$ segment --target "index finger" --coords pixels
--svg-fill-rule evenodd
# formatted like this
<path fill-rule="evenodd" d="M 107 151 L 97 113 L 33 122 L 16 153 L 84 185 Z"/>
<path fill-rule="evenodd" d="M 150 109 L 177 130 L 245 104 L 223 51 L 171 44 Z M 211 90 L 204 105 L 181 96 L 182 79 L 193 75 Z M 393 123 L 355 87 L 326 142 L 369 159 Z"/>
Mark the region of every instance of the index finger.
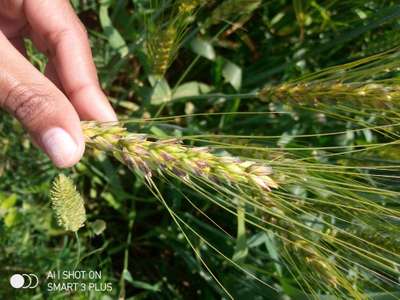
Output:
<path fill-rule="evenodd" d="M 49 59 L 55 68 L 59 79 L 66 94 L 82 119 L 104 121 L 115 121 L 117 118 L 110 104 L 101 89 L 98 79 L 86 31 L 84 27 L 75 13 L 69 2 L 65 0 L 25 0 L 24 5 L 24 9 L 27 20 L 31 27 L 33 39 L 48 51 L 50 55 Z"/>

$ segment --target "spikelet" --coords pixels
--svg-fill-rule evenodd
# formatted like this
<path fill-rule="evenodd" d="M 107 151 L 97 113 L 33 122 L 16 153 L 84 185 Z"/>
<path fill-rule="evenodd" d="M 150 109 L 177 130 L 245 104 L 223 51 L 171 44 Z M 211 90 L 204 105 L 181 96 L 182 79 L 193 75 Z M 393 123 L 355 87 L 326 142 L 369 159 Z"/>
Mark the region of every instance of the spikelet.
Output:
<path fill-rule="evenodd" d="M 265 191 L 269 191 L 273 188 L 277 188 L 278 184 L 271 178 L 272 170 L 269 166 L 262 165 L 252 161 L 243 161 L 238 158 L 227 156 L 218 156 L 213 154 L 206 147 L 189 147 L 181 144 L 174 140 L 149 141 L 146 135 L 135 134 L 127 132 L 126 129 L 117 125 L 101 124 L 94 122 L 83 122 L 83 129 L 87 145 L 91 147 L 99 150 L 111 152 L 116 158 L 135 172 L 149 179 L 156 174 L 161 174 L 177 176 L 187 182 L 194 178 L 200 178 L 203 180 L 210 180 L 218 183 L 223 182 L 229 185 L 241 185 L 245 187 L 250 187 Z"/>
<path fill-rule="evenodd" d="M 50 195 L 53 209 L 57 217 L 58 224 L 68 231 L 76 232 L 82 227 L 83 227 L 86 220 L 86 216 L 84 204 L 84 200 L 76 189 L 76 188 L 72 180 L 63 174 L 61 174 L 54 180 Z"/>

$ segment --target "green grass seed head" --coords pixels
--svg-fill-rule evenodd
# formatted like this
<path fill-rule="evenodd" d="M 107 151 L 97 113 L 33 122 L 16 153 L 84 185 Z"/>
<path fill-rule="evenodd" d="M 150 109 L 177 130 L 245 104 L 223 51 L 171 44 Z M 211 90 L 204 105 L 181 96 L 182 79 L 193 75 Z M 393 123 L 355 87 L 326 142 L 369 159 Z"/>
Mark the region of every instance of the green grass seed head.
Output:
<path fill-rule="evenodd" d="M 50 195 L 53 209 L 57 217 L 58 224 L 68 231 L 76 232 L 82 227 L 83 227 L 86 220 L 86 215 L 83 198 L 77 190 L 72 180 L 63 174 L 61 174 L 54 180 Z"/>

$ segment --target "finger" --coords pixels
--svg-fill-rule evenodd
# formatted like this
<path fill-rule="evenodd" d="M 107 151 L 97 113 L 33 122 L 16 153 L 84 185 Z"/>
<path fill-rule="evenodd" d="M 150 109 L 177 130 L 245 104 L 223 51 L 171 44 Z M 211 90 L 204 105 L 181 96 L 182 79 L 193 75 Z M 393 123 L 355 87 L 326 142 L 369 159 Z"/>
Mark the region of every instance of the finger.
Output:
<path fill-rule="evenodd" d="M 37 35 L 36 42 L 44 45 L 50 53 L 51 59 L 56 69 L 59 78 L 66 94 L 80 115 L 84 119 L 92 119 L 102 121 L 116 121 L 116 115 L 106 97 L 102 91 L 99 84 L 86 32 L 83 26 L 74 12 L 68 1 L 64 0 L 25 0 L 25 14 L 33 32 Z"/>
<path fill-rule="evenodd" d="M 0 26 L 2 33 L 8 37 L 13 37 L 20 36 L 21 31 L 26 25 L 26 19 L 24 18 L 23 3 L 24 0 L 0 0 Z"/>
<path fill-rule="evenodd" d="M 45 76 L 51 80 L 58 88 L 60 90 L 64 92 L 63 87 L 59 78 L 55 67 L 51 60 L 50 59 L 46 66 L 45 71 Z"/>
<path fill-rule="evenodd" d="M 75 110 L 64 94 L 60 92 L 52 82 L 45 77 L 37 70 L 18 52 L 0 31 L 0 107 L 8 111 L 20 120 L 39 146 L 45 151 L 57 167 L 69 167 L 78 162 L 82 155 L 84 150 L 84 141 L 79 118 Z"/>

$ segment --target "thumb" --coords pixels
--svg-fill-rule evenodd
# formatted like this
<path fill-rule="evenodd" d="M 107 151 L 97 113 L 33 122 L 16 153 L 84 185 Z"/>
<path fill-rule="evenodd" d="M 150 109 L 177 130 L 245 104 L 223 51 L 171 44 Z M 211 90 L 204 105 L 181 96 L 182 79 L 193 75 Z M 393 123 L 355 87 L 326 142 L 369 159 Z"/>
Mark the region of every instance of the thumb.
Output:
<path fill-rule="evenodd" d="M 0 107 L 8 111 L 20 121 L 30 134 L 38 146 L 44 150 L 57 167 L 71 167 L 81 159 L 84 151 L 84 140 L 80 125 L 80 121 L 77 113 L 69 101 L 63 93 L 57 89 L 55 85 L 31 65 L 10 43 L 4 35 L 0 32 Z"/>

